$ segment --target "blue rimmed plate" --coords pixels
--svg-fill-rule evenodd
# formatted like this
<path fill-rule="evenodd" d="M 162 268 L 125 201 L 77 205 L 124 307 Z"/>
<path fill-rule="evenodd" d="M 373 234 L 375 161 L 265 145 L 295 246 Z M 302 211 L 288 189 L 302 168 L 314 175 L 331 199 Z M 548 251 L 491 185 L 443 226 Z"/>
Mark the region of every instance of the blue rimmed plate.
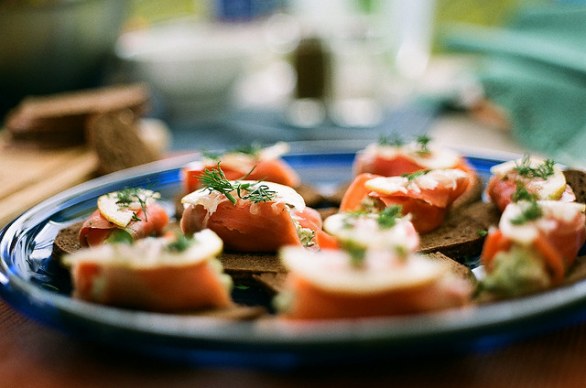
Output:
<path fill-rule="evenodd" d="M 353 363 L 385 357 L 419 355 L 450 350 L 464 351 L 493 346 L 526 335 L 582 319 L 581 312 L 586 303 L 586 282 L 580 282 L 528 297 L 470 308 L 414 316 L 296 324 L 270 319 L 260 319 L 252 321 L 229 321 L 205 316 L 179 315 L 131 311 L 83 302 L 70 297 L 71 286 L 68 273 L 51 259 L 53 240 L 60 229 L 83 218 L 95 208 L 96 199 L 102 194 L 128 187 L 146 187 L 159 191 L 171 213 L 174 208 L 174 200 L 180 189 L 180 167 L 196 156 L 186 155 L 105 176 L 75 187 L 45 201 L 26 212 L 0 232 L 0 295 L 16 309 L 34 319 L 74 336 L 145 353 L 203 364 L 232 364 L 287 368 L 296 366 L 329 363 Z M 327 192 L 350 179 L 354 152 L 345 150 L 328 152 L 311 150 L 292 154 L 285 157 L 300 174 L 303 181 Z M 502 159 L 469 154 L 468 159 L 485 180 L 488 176 L 490 167 Z M 257 302 L 266 305 L 266 297 Z"/>

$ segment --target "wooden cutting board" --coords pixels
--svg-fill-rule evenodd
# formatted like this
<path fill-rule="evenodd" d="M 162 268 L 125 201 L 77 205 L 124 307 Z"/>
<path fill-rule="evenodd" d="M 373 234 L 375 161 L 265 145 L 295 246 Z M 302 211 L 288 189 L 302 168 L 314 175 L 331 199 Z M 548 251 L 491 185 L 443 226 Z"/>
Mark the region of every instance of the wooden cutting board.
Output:
<path fill-rule="evenodd" d="M 5 225 L 24 211 L 45 199 L 75 185 L 92 178 L 95 173 L 97 162 L 96 155 L 85 147 L 79 147 L 56 150 L 40 150 L 11 146 L 0 130 L 0 228 Z"/>

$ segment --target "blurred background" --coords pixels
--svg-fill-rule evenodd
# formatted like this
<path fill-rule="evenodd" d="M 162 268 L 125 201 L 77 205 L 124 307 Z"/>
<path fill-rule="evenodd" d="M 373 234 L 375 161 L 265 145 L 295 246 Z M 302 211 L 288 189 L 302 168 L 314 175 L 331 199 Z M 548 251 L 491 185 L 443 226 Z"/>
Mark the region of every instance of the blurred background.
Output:
<path fill-rule="evenodd" d="M 585 164 L 586 121 L 586 1 L 539 0 L 167 0 L 0 0 L 0 114 L 4 116 L 27 96 L 46 95 L 113 84 L 147 82 L 151 92 L 151 104 L 147 116 L 161 120 L 169 129 L 171 150 L 228 148 L 241 143 L 287 141 L 370 141 L 393 132 L 410 137 L 428 132 L 457 146 L 492 147 L 509 151 L 528 150 L 575 164 Z"/>

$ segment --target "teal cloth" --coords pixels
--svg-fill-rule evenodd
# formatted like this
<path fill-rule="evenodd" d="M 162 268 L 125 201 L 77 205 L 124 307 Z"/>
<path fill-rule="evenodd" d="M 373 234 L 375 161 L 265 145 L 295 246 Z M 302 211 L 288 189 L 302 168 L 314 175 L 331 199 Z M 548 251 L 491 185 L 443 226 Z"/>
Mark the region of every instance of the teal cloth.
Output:
<path fill-rule="evenodd" d="M 487 98 L 504 109 L 511 122 L 513 135 L 518 142 L 528 148 L 550 156 L 563 163 L 586 166 L 586 6 L 570 5 L 557 5 L 546 7 L 522 9 L 512 17 L 510 23 L 501 28 L 491 28 L 466 25 L 453 26 L 445 33 L 443 41 L 447 49 L 480 53 L 483 58 L 482 65 L 475 74 L 482 85 Z"/>

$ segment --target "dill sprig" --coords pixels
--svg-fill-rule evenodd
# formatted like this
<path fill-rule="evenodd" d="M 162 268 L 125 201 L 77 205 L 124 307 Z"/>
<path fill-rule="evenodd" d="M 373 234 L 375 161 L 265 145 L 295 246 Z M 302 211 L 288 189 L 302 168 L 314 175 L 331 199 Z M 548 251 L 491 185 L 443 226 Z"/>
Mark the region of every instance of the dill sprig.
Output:
<path fill-rule="evenodd" d="M 226 196 L 226 197 L 232 204 L 236 204 L 237 200 L 231 193 L 235 190 L 234 184 L 229 181 L 226 177 L 223 171 L 220 166 L 220 162 L 218 161 L 217 168 L 213 169 L 205 169 L 203 173 L 200 178 L 200 181 L 203 187 L 211 193 L 212 191 L 216 191 Z"/>
<path fill-rule="evenodd" d="M 514 202 L 523 201 L 521 200 L 530 201 L 534 201 L 537 199 L 535 195 L 529 192 L 523 184 L 522 182 L 517 182 L 516 189 L 512 196 L 512 201 Z"/>
<path fill-rule="evenodd" d="M 245 154 L 250 155 L 256 157 L 260 152 L 263 148 L 259 143 L 254 142 L 254 143 L 249 144 L 234 148 L 232 152 L 236 152 Z"/>
<path fill-rule="evenodd" d="M 268 185 L 258 182 L 254 183 L 240 183 L 236 184 L 236 189 L 238 197 L 245 200 L 249 200 L 254 203 L 267 202 L 273 200 L 276 194 L 276 191 L 270 189 Z M 243 192 L 247 192 L 247 194 L 243 194 Z"/>
<path fill-rule="evenodd" d="M 421 135 L 416 138 L 416 142 L 419 148 L 417 152 L 418 154 L 422 155 L 426 155 L 430 153 L 429 144 L 431 142 L 431 138 L 429 136 L 425 135 Z"/>
<path fill-rule="evenodd" d="M 203 150 L 205 151 L 201 151 L 203 157 L 207 159 L 210 159 L 215 161 L 219 161 L 222 155 L 221 153 L 215 151 Z"/>
<path fill-rule="evenodd" d="M 380 136 L 378 140 L 378 144 L 382 146 L 391 146 L 400 147 L 404 145 L 405 143 L 404 139 L 398 134 L 396 133 L 392 133 L 392 134 L 387 136 L 383 135 Z"/>
<path fill-rule="evenodd" d="M 253 183 L 249 182 L 242 183 L 229 181 L 222 170 L 219 162 L 216 169 L 205 169 L 200 179 L 202 186 L 210 192 L 216 191 L 224 195 L 232 204 L 236 204 L 237 199 L 232 193 L 235 191 L 238 198 L 256 203 L 271 201 L 276 195 L 276 191 L 270 189 L 268 185 L 258 182 Z"/>
<path fill-rule="evenodd" d="M 539 218 L 543 215 L 543 211 L 536 201 L 530 201 L 528 207 L 524 208 L 521 214 L 514 218 L 510 220 L 511 224 L 516 225 L 521 225 Z"/>
<path fill-rule="evenodd" d="M 393 205 L 384 209 L 378 214 L 377 223 L 381 229 L 389 229 L 395 226 L 397 221 L 401 217 L 402 207 L 399 205 Z"/>
<path fill-rule="evenodd" d="M 194 240 L 194 238 L 190 238 L 183 234 L 179 232 L 175 234 L 175 239 L 169 243 L 165 246 L 165 250 L 169 252 L 173 252 L 180 253 L 186 251 L 190 247 Z"/>
<path fill-rule="evenodd" d="M 555 161 L 551 159 L 547 159 L 536 167 L 531 167 L 531 163 L 529 155 L 525 154 L 519 164 L 517 164 L 514 170 L 521 176 L 529 178 L 537 178 L 546 179 L 554 174 L 554 169 Z"/>
<path fill-rule="evenodd" d="M 342 249 L 348 253 L 350 257 L 350 264 L 356 268 L 360 268 L 364 267 L 366 254 L 366 248 L 352 241 L 346 241 L 341 244 Z"/>
<path fill-rule="evenodd" d="M 412 181 L 419 177 L 424 175 L 430 172 L 432 170 L 422 170 L 418 171 L 411 173 L 402 174 L 401 177 L 407 178 L 408 181 Z"/>
<path fill-rule="evenodd" d="M 150 198 L 158 198 L 158 193 L 147 191 L 141 188 L 126 188 L 116 192 L 116 204 L 120 207 L 124 208 L 128 208 L 132 203 L 138 203 L 141 208 L 146 220 L 148 221 L 148 215 L 146 210 L 147 206 L 147 200 Z M 141 220 L 134 211 L 132 218 L 133 221 L 139 221 Z"/>

